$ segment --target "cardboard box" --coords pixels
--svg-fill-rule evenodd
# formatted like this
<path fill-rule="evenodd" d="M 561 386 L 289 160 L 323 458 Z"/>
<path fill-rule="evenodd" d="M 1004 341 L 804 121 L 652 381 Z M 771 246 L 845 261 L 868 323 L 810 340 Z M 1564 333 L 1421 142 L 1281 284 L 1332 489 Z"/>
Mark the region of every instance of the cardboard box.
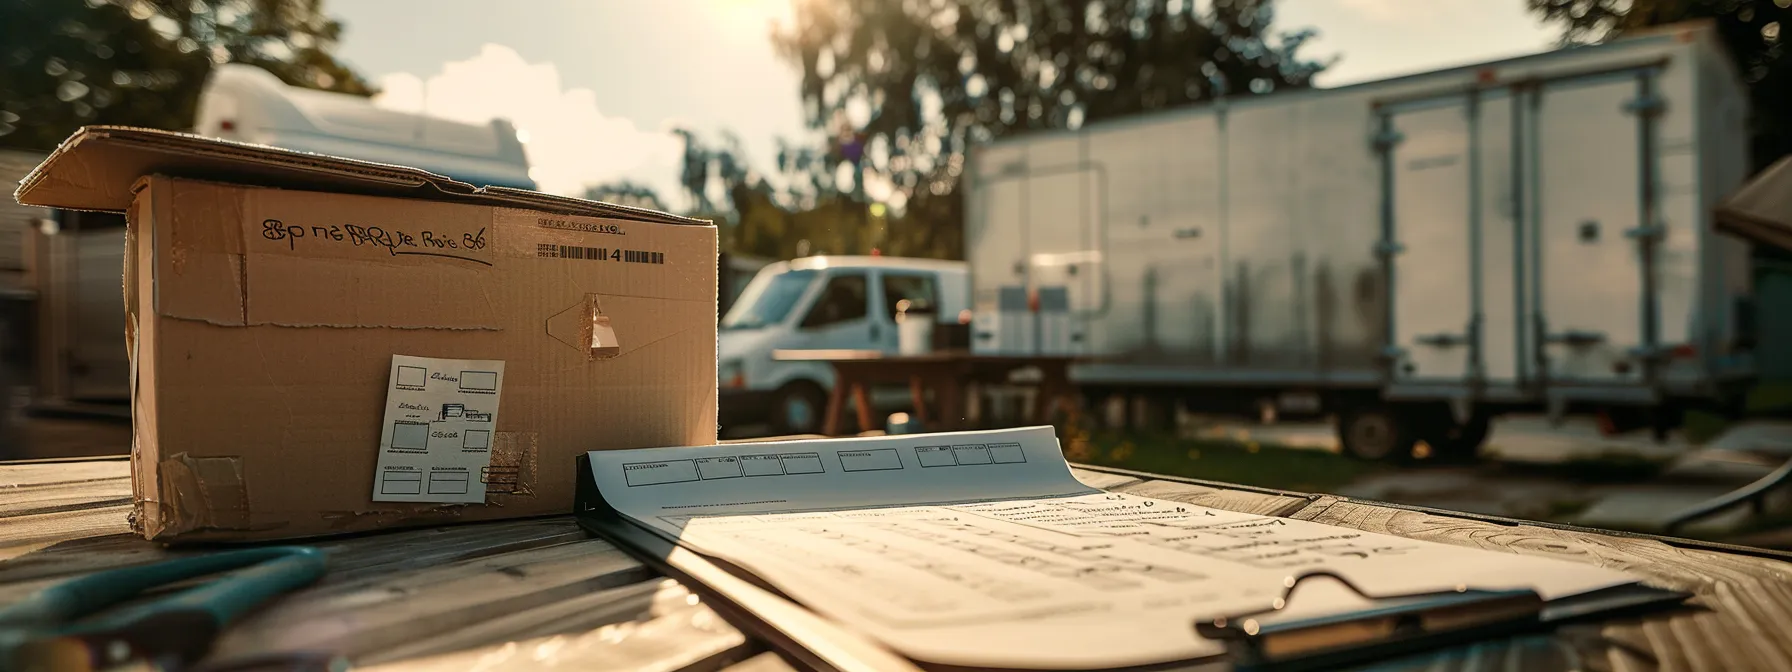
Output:
<path fill-rule="evenodd" d="M 25 179 L 15 196 L 22 203 L 60 208 L 127 212 L 129 226 L 123 278 L 132 366 L 134 525 L 147 539 L 245 541 L 569 512 L 573 501 L 575 456 L 589 450 L 711 444 L 716 439 L 716 231 L 710 223 L 643 210 L 502 188 L 480 189 L 423 171 L 142 129 L 96 127 L 79 130 Z M 496 410 L 492 431 L 454 439 L 457 456 L 487 450 L 489 467 L 446 477 L 487 488 L 482 504 L 376 501 L 376 466 L 395 435 L 388 416 L 388 389 L 401 389 L 394 355 L 461 360 L 502 360 L 501 373 L 430 374 L 433 383 L 462 376 L 498 405 L 477 413 L 450 403 L 428 420 L 481 421 Z M 400 443 L 427 435 L 429 452 L 448 431 L 398 433 Z"/>

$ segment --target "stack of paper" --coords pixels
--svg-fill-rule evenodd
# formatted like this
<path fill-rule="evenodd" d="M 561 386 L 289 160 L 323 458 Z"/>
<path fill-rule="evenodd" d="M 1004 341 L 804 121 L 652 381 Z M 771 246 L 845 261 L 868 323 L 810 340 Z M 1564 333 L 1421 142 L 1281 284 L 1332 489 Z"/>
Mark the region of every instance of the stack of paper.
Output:
<path fill-rule="evenodd" d="M 1238 513 L 1093 489 L 1074 479 L 1049 427 L 1019 430 L 589 453 L 591 476 L 602 499 L 615 513 L 699 553 L 727 560 L 802 604 L 919 661 L 958 666 L 1050 669 L 1118 667 L 1203 658 L 1224 652 L 1220 643 L 1196 635 L 1192 623 L 1266 608 L 1283 593 L 1288 578 L 1316 569 L 1334 570 L 1375 595 L 1451 589 L 1532 589 L 1548 600 L 1637 582 L 1634 576 L 1585 564 L 1419 541 L 1302 521 Z M 1301 585 L 1278 618 L 1301 618 L 1360 610 L 1369 602 L 1339 588 Z"/>

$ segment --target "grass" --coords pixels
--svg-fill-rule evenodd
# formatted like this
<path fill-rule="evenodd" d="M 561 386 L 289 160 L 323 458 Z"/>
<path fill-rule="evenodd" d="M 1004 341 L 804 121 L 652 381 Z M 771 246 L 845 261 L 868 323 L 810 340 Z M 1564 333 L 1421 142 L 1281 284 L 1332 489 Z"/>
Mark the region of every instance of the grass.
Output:
<path fill-rule="evenodd" d="M 1776 381 L 1761 382 L 1750 388 L 1745 395 L 1743 411 L 1747 416 L 1781 415 L 1792 413 L 1792 383 Z M 1687 440 L 1694 445 L 1701 445 L 1718 437 L 1730 427 L 1731 419 L 1703 411 L 1688 410 L 1683 419 L 1682 431 Z"/>
<path fill-rule="evenodd" d="M 1691 410 L 1684 414 L 1681 431 L 1688 442 L 1695 445 L 1702 445 L 1716 438 L 1725 432 L 1729 427 L 1729 420 L 1721 416 L 1703 411 Z"/>
<path fill-rule="evenodd" d="M 1751 388 L 1747 395 L 1745 406 L 1746 412 L 1765 414 L 1792 410 L 1792 383 L 1786 382 L 1770 381 L 1761 383 Z"/>
<path fill-rule="evenodd" d="M 1369 473 L 1385 468 L 1324 451 L 1291 448 L 1269 444 L 1205 439 L 1181 439 L 1166 435 L 1129 435 L 1101 432 L 1087 435 L 1080 434 L 1066 442 L 1066 457 L 1075 462 L 1099 466 L 1107 466 L 1157 474 L 1304 492 L 1329 492 Z"/>

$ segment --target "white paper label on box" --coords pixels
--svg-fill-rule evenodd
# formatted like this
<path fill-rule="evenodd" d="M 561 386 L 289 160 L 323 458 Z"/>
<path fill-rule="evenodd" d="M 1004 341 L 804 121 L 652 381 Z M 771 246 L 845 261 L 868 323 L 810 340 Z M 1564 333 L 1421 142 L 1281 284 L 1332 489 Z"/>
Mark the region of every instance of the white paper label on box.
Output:
<path fill-rule="evenodd" d="M 504 362 L 495 360 L 458 360 L 393 355 L 373 493 L 373 502 L 484 503 L 487 483 L 492 481 L 490 455 L 504 375 Z M 514 474 L 499 475 L 496 481 L 514 481 Z"/>

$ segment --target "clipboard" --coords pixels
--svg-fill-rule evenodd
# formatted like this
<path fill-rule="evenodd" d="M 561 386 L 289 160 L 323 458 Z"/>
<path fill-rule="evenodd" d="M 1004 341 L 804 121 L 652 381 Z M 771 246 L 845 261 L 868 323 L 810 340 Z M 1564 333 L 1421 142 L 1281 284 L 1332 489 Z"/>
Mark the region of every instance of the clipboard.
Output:
<path fill-rule="evenodd" d="M 1682 602 L 1691 594 L 1631 584 L 1548 601 L 1531 590 L 1483 590 L 1462 586 L 1450 591 L 1388 595 L 1369 594 L 1338 573 L 1315 571 L 1286 578 L 1281 595 L 1261 609 L 1191 624 L 1190 636 L 1222 640 L 1227 652 L 1220 656 L 1111 669 L 1117 672 L 1153 672 L 1173 669 L 1232 670 L 1260 672 L 1319 670 L 1395 658 L 1439 648 L 1548 629 L 1579 618 L 1605 617 Z M 904 670 L 911 672 L 971 672 L 984 669 L 930 664 L 908 658 L 882 643 L 812 611 L 741 567 L 688 549 L 649 530 L 616 511 L 598 491 L 587 455 L 578 457 L 574 514 L 580 528 L 615 542 L 618 547 L 697 592 L 732 624 L 762 639 L 796 669 L 817 672 L 864 672 Z M 1297 585 L 1322 579 L 1334 580 L 1375 606 L 1345 613 L 1294 620 L 1272 617 L 1286 607 Z"/>
<path fill-rule="evenodd" d="M 1593 616 L 1607 618 L 1629 611 L 1666 606 L 1684 601 L 1691 594 L 1636 585 L 1623 586 L 1547 601 L 1533 590 L 1484 590 L 1461 586 L 1442 591 L 1388 595 L 1372 595 L 1338 573 L 1320 570 L 1289 577 L 1280 596 L 1264 609 L 1193 624 L 1197 635 L 1226 642 L 1230 661 L 1239 672 L 1296 672 L 1337 668 L 1495 638 L 1548 630 L 1575 619 Z M 1294 620 L 1265 620 L 1287 607 L 1298 585 L 1321 580 L 1332 580 L 1358 596 L 1372 601 L 1375 605 L 1358 611 Z"/>

